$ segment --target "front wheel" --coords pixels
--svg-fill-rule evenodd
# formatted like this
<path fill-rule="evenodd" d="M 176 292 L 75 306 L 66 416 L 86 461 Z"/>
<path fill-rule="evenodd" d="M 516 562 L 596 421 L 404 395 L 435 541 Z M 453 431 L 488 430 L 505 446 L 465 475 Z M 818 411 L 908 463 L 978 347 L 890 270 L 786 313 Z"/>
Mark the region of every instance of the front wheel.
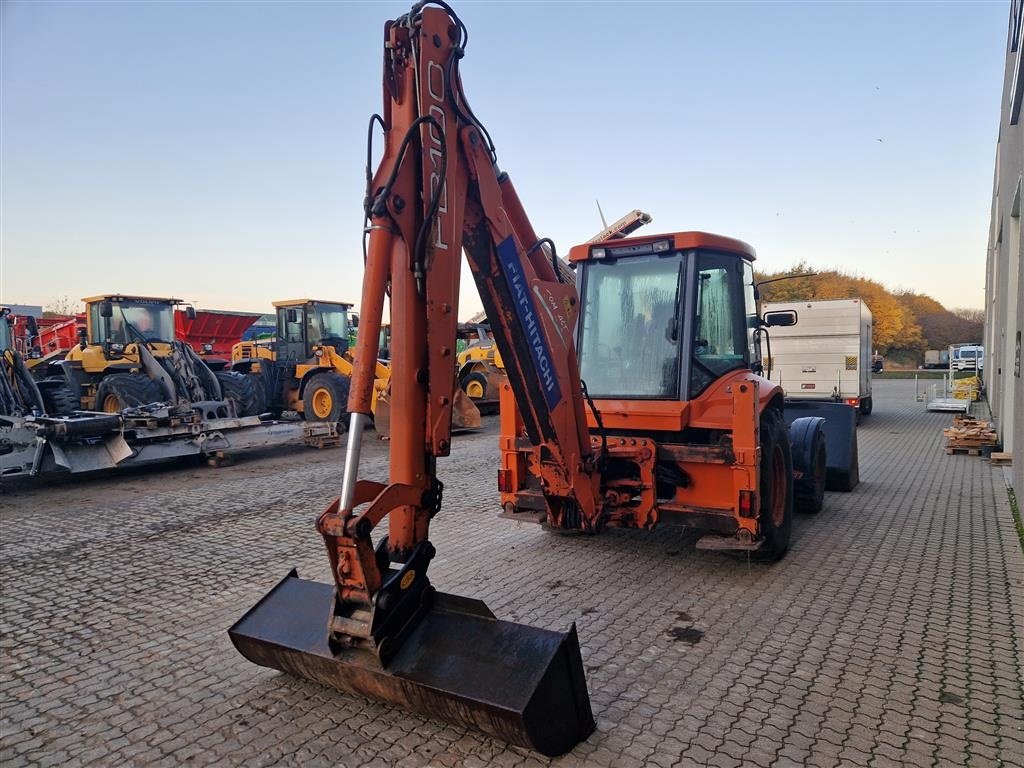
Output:
<path fill-rule="evenodd" d="M 166 402 L 165 394 L 161 385 L 156 381 L 143 374 L 118 373 L 109 375 L 102 379 L 97 388 L 94 410 L 110 413 L 118 413 L 127 408 Z"/>
<path fill-rule="evenodd" d="M 791 539 L 794 501 L 791 447 L 787 430 L 779 413 L 771 409 L 762 416 L 760 428 L 761 461 L 760 466 L 760 502 L 759 527 L 763 542 L 761 553 L 764 560 L 778 561 L 785 555 Z"/>
<path fill-rule="evenodd" d="M 802 513 L 815 514 L 821 511 L 823 507 L 827 470 L 827 459 L 825 438 L 820 430 L 815 430 L 810 453 L 811 466 L 807 468 L 799 481 L 794 483 L 794 492 L 795 508 Z"/>
<path fill-rule="evenodd" d="M 77 394 L 62 380 L 45 380 L 39 383 L 39 389 L 43 402 L 45 414 L 49 416 L 69 416 L 81 408 L 80 400 Z"/>

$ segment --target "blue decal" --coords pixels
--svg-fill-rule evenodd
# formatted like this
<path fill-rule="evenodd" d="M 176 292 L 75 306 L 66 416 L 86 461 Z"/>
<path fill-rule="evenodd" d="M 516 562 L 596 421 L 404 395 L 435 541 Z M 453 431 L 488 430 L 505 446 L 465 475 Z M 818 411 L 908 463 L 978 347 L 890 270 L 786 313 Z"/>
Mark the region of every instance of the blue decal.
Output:
<path fill-rule="evenodd" d="M 561 401 L 562 397 L 553 360 L 527 283 L 526 276 L 522 271 L 519 257 L 513 238 L 510 236 L 497 245 L 497 254 L 509 285 L 516 311 L 527 340 L 548 408 L 553 410 Z"/>

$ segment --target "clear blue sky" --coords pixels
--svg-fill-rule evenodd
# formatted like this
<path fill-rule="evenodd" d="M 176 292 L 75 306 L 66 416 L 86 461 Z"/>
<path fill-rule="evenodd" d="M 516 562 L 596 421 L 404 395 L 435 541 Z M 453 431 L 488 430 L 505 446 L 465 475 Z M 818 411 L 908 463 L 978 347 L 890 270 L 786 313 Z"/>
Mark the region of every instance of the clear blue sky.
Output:
<path fill-rule="evenodd" d="M 647 231 L 702 229 L 738 237 L 755 245 L 763 269 L 783 268 L 801 259 L 931 294 L 949 306 L 982 306 L 985 256 L 1009 3 L 829 3 L 453 2 L 471 32 L 461 69 L 468 97 L 495 139 L 500 165 L 511 174 L 539 233 L 553 237 L 563 252 L 600 229 L 594 198 L 611 219 L 639 206 L 655 217 Z M 382 23 L 406 11 L 411 3 L 4 2 L 2 6 L 2 253 L 0 301 L 43 304 L 57 297 L 124 291 L 178 296 L 208 308 L 269 310 L 271 300 L 308 294 L 358 301 L 361 277 L 361 230 L 366 121 L 381 105 Z M 480 305 L 470 284 L 460 313 L 464 316 Z"/>

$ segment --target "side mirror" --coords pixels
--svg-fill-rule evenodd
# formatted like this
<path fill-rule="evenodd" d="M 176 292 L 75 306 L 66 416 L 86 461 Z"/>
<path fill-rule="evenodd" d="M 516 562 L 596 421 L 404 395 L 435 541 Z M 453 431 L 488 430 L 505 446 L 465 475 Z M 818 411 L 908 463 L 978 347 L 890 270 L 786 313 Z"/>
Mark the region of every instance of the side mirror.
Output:
<path fill-rule="evenodd" d="M 359 318 L 358 314 L 349 314 L 348 319 L 349 326 L 352 328 L 358 328 L 359 322 Z"/>
<path fill-rule="evenodd" d="M 763 320 L 764 325 L 768 327 L 787 327 L 797 324 L 798 318 L 796 311 L 790 310 L 765 313 Z"/>
<path fill-rule="evenodd" d="M 187 319 L 192 320 L 196 319 L 196 311 L 193 305 L 187 305 L 185 311 Z"/>
<path fill-rule="evenodd" d="M 298 322 L 298 314 L 297 310 L 293 309 L 286 309 L 286 321 L 289 323 L 293 323 Z"/>
<path fill-rule="evenodd" d="M 111 318 L 113 314 L 112 302 L 109 300 L 104 300 L 100 306 L 100 316 L 104 318 Z"/>

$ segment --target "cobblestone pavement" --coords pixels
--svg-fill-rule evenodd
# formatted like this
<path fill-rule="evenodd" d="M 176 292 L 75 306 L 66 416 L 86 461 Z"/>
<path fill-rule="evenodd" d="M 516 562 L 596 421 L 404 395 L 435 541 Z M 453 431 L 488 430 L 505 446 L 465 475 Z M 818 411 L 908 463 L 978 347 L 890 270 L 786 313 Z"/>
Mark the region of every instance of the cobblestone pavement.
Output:
<path fill-rule="evenodd" d="M 439 589 L 484 599 L 499 617 L 560 630 L 577 621 L 598 731 L 556 764 L 588 766 L 1011 765 L 1024 763 L 1024 568 L 1000 471 L 977 457 L 945 455 L 940 431 L 950 416 L 924 413 L 909 381 L 878 382 L 875 411 L 860 428 L 862 485 L 852 494 L 829 494 L 819 517 L 798 519 L 790 555 L 774 566 L 696 550 L 687 531 L 610 532 L 594 538 L 563 538 L 496 517 L 494 433 L 459 438 L 443 468 L 447 502 L 433 529 L 438 552 L 431 571 Z M 2 495 L 0 765 L 184 765 L 539 765 L 538 756 L 468 731 L 256 667 L 234 652 L 225 630 L 294 565 L 305 576 L 328 580 L 326 558 L 311 521 L 338 488 L 342 450 L 252 459 L 224 469 L 188 468 Z M 366 467 L 380 475 L 387 459 L 381 444 L 367 449 Z"/>

